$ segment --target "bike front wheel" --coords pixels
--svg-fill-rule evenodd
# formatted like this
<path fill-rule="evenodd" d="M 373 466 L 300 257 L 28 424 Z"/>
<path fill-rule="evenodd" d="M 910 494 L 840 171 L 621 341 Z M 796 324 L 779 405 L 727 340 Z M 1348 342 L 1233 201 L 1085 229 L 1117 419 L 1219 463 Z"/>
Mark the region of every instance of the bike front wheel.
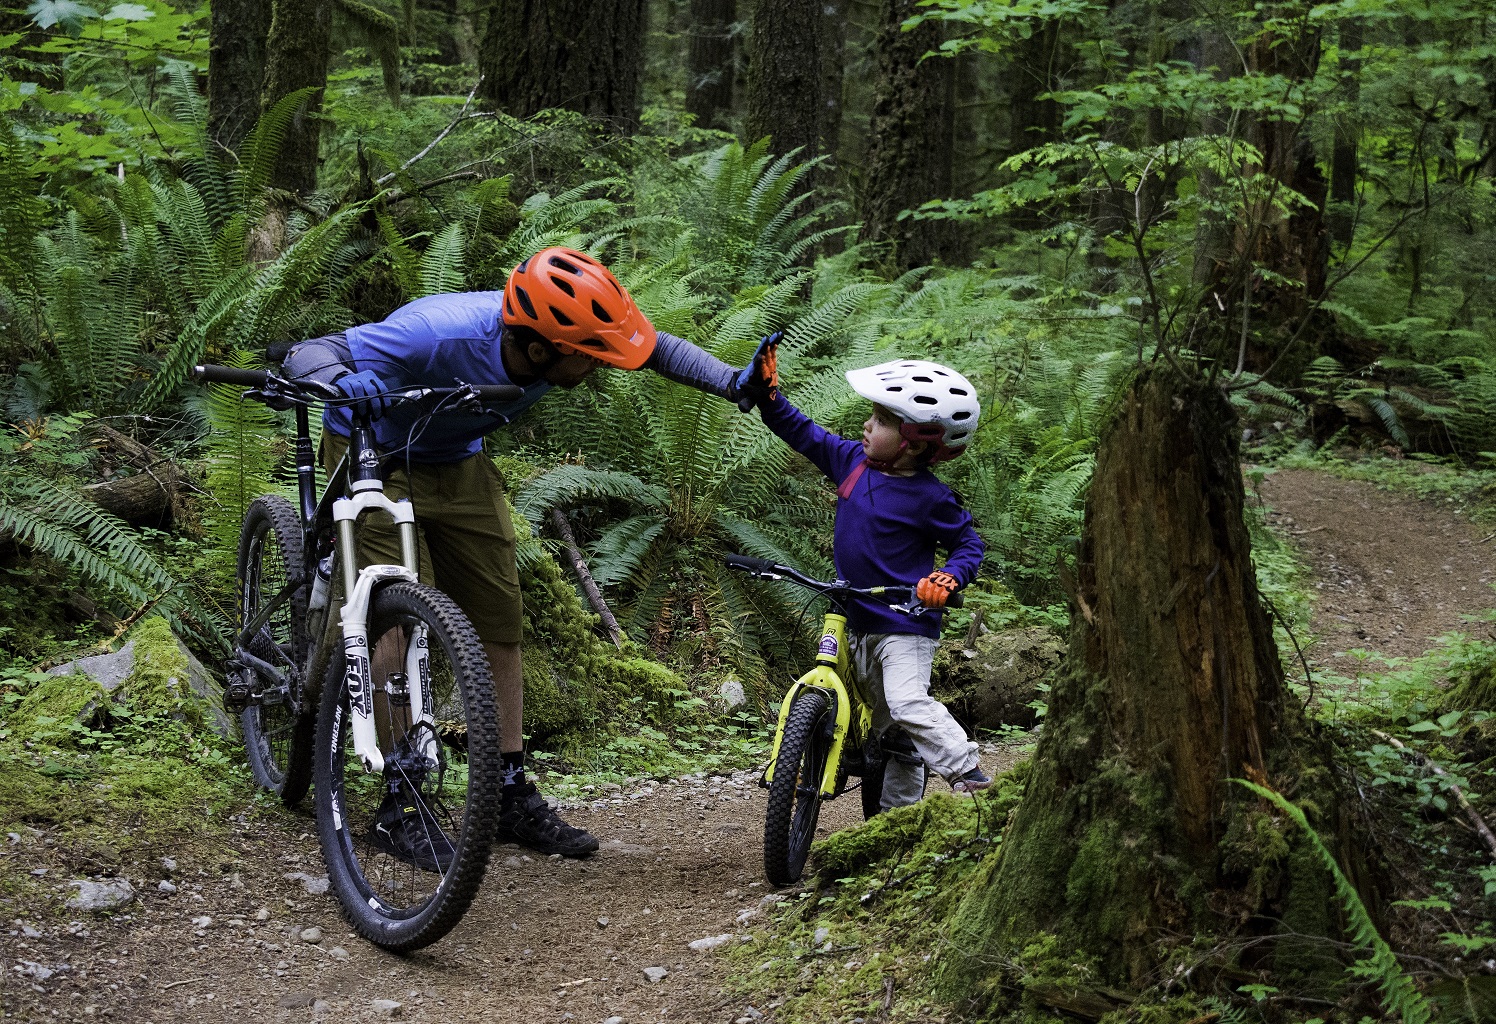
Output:
<path fill-rule="evenodd" d="M 808 690 L 796 697 L 787 716 L 770 786 L 764 833 L 765 876 L 775 886 L 794 884 L 801 877 L 815 833 L 821 801 L 820 789 L 827 764 L 835 721 L 832 706 L 823 693 Z"/>
<path fill-rule="evenodd" d="M 287 673 L 281 686 L 269 685 L 266 679 L 255 680 L 263 696 L 239 714 L 250 768 L 258 784 L 279 796 L 288 807 L 298 804 L 311 784 L 315 706 L 298 707 L 301 695 L 289 682 L 291 671 L 305 668 L 311 642 L 306 631 L 307 587 L 296 589 L 247 643 L 249 653 Z M 303 548 L 299 517 L 290 502 L 279 496 L 261 496 L 251 503 L 244 519 L 238 551 L 239 625 L 241 630 L 303 570 Z"/>
<path fill-rule="evenodd" d="M 351 732 L 348 690 L 342 674 L 325 686 L 317 727 L 315 774 L 318 834 L 331 885 L 349 923 L 364 939 L 396 952 L 414 951 L 437 941 L 457 924 L 475 897 L 485 874 L 500 806 L 501 764 L 494 685 L 482 643 L 465 615 L 443 593 L 419 584 L 397 583 L 377 590 L 371 602 L 367 633 L 372 657 L 370 686 L 376 697 L 375 718 L 388 768 L 385 775 L 366 773 L 355 751 Z M 385 697 L 384 683 L 407 666 L 406 652 L 423 639 L 427 646 L 427 680 L 435 725 L 410 724 L 407 711 Z M 392 842 L 392 828 L 404 829 L 416 842 Z"/>

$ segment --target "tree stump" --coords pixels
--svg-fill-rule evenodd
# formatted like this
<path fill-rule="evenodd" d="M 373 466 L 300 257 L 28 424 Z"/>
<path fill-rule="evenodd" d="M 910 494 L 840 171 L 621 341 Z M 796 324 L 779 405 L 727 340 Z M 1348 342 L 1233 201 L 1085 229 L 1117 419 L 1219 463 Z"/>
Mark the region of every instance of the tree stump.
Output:
<path fill-rule="evenodd" d="M 1311 797 L 1330 817 L 1326 831 L 1340 834 L 1330 756 L 1289 694 L 1269 621 L 1258 594 L 1250 555 L 1234 413 L 1217 388 L 1161 370 L 1141 373 L 1102 439 L 1085 515 L 1066 664 L 1054 685 L 1028 788 L 986 882 L 966 898 L 954 917 L 942 978 L 951 994 L 970 996 L 1002 989 L 991 965 L 1008 962 L 1044 932 L 1056 935 L 1058 954 L 1092 964 L 1097 985 L 1146 986 L 1175 945 L 1188 945 L 1195 934 L 1224 932 L 1338 934 L 1337 911 L 1322 874 L 1294 853 L 1303 839 L 1231 778 L 1248 777 L 1301 800 Z"/>

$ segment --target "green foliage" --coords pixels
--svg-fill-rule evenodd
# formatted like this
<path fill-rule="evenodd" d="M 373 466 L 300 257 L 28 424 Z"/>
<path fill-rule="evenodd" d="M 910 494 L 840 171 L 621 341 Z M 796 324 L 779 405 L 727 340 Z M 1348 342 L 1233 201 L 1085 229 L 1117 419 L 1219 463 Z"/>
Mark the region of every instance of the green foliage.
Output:
<path fill-rule="evenodd" d="M 1324 868 L 1333 878 L 1336 892 L 1347 915 L 1350 933 L 1358 946 L 1370 952 L 1370 957 L 1351 965 L 1350 973 L 1356 977 L 1376 982 L 1381 992 L 1385 1010 L 1397 1015 L 1406 1024 L 1425 1024 L 1432 1019 L 1432 1006 L 1404 972 L 1392 950 L 1381 937 L 1358 892 L 1346 877 L 1335 858 L 1309 823 L 1303 810 L 1275 791 L 1246 780 L 1236 779 L 1238 783 L 1276 807 L 1302 829 Z"/>

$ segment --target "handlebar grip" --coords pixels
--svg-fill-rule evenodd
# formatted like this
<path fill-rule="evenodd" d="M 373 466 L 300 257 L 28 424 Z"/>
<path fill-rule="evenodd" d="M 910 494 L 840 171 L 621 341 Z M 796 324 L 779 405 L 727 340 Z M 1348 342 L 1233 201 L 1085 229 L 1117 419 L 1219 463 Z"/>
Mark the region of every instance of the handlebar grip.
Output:
<path fill-rule="evenodd" d="M 958 609 L 964 607 L 964 596 L 959 593 L 954 593 L 948 596 L 945 606 L 946 609 Z"/>
<path fill-rule="evenodd" d="M 524 389 L 515 385 L 472 385 L 481 401 L 516 401 L 523 397 Z"/>
<path fill-rule="evenodd" d="M 724 555 L 724 562 L 730 567 L 746 571 L 759 572 L 775 572 L 779 567 L 774 563 L 767 560 L 732 554 Z"/>
<path fill-rule="evenodd" d="M 194 378 L 207 382 L 253 387 L 263 387 L 267 385 L 271 375 L 265 371 L 243 369 L 209 364 L 194 366 L 191 374 Z"/>

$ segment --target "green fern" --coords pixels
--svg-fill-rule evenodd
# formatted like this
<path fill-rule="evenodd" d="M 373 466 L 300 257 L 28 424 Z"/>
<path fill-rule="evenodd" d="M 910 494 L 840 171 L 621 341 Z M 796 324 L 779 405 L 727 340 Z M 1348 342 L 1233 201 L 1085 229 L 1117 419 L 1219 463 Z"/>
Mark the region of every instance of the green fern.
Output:
<path fill-rule="evenodd" d="M 1358 945 L 1370 952 L 1370 957 L 1352 965 L 1350 972 L 1357 977 L 1377 982 L 1385 1009 L 1400 1018 L 1404 1024 L 1428 1024 L 1432 1017 L 1432 1006 L 1402 970 L 1393 951 L 1381 937 L 1355 888 L 1346 877 L 1332 854 L 1309 823 L 1303 811 L 1276 791 L 1246 780 L 1236 779 L 1238 783 L 1261 798 L 1273 804 L 1302 829 L 1321 863 L 1330 874 L 1349 921 L 1351 934 Z"/>

